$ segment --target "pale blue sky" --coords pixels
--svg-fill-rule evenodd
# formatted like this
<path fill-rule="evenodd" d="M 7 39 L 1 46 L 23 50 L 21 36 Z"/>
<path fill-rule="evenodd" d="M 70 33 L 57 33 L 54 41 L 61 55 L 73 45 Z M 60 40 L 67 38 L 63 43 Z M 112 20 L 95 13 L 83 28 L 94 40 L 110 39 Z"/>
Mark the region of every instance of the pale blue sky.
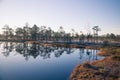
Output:
<path fill-rule="evenodd" d="M 39 26 L 44 25 L 50 27 L 55 30 L 57 31 L 59 27 L 59 26 L 63 26 L 65 30 L 69 32 L 71 28 L 74 28 L 76 32 L 83 31 L 84 33 L 88 32 L 88 29 L 93 27 L 94 26 L 98 25 L 102 30 L 100 33 L 102 34 L 107 33 L 111 33 L 120 34 L 120 0 L 0 0 L 0 28 L 1 28 L 6 24 L 10 25 L 10 27 L 18 26 L 24 26 L 27 21 L 30 25 L 31 26 L 33 26 L 33 24 L 37 24 Z"/>

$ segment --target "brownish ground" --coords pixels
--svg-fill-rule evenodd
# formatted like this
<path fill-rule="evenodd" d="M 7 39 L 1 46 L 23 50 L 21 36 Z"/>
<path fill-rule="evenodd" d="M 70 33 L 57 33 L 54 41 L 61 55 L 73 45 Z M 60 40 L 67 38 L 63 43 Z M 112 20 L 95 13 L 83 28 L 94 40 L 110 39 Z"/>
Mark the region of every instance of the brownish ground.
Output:
<path fill-rule="evenodd" d="M 89 63 L 90 62 L 86 62 L 83 64 L 78 64 L 74 69 L 70 76 L 70 80 L 120 80 L 120 48 L 114 47 L 109 47 L 105 48 L 101 48 L 100 51 L 99 55 L 104 56 L 105 56 L 107 57 L 102 60 L 97 61 Z"/>

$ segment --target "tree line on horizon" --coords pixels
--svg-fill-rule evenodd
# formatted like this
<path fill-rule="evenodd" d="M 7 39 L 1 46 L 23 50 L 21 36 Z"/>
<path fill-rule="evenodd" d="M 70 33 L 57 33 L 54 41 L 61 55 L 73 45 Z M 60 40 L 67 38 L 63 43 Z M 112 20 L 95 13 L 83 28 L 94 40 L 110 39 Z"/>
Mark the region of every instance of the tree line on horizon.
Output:
<path fill-rule="evenodd" d="M 64 28 L 61 25 L 58 30 L 58 31 L 51 30 L 53 29 L 50 27 L 42 26 L 38 27 L 35 23 L 31 28 L 27 22 L 25 25 L 26 26 L 21 27 L 17 27 L 15 30 L 12 28 L 8 26 L 10 25 L 6 25 L 2 28 L 3 30 L 2 34 L 0 34 L 0 40 L 3 41 L 17 41 L 21 42 L 24 41 L 22 42 L 27 41 L 46 41 L 44 42 L 51 41 L 64 41 L 69 42 L 74 41 L 85 42 L 83 41 L 91 42 L 96 40 L 94 39 L 97 39 L 103 41 L 120 41 L 120 35 L 116 35 L 112 33 L 100 36 L 98 36 L 99 27 L 97 26 L 96 26 L 92 28 L 93 30 L 93 34 L 87 33 L 88 34 L 83 34 L 83 32 L 81 31 L 78 33 L 79 32 L 75 32 L 74 28 L 73 30 L 72 28 L 70 33 L 65 32 Z M 95 32 L 96 30 L 96 34 Z"/>

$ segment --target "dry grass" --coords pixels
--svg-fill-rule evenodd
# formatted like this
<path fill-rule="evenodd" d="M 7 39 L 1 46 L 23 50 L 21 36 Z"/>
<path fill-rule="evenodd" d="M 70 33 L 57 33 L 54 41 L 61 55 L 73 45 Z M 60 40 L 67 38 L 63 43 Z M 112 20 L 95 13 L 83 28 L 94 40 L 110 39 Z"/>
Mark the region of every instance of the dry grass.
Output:
<path fill-rule="evenodd" d="M 104 47 L 106 48 L 101 48 L 99 53 L 98 54 L 98 55 L 103 56 L 109 56 L 116 55 L 120 55 L 120 48 L 116 47 Z"/>
<path fill-rule="evenodd" d="M 74 69 L 70 76 L 70 80 L 120 80 L 120 48 L 114 47 L 110 47 L 108 48 L 109 47 L 100 49 L 100 52 L 102 52 L 98 55 L 107 56 L 105 55 L 109 56 L 107 57 L 102 60 L 97 61 L 90 63 L 86 62 L 83 64 L 78 64 Z"/>

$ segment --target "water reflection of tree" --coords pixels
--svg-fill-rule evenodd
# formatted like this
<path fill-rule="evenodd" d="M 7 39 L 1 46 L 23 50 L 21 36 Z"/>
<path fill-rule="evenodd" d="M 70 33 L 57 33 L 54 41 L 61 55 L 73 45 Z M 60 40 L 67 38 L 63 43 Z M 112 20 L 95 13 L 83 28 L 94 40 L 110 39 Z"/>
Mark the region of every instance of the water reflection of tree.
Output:
<path fill-rule="evenodd" d="M 3 45 L 2 49 L 3 47 L 3 52 L 2 52 L 4 56 L 7 56 L 5 57 L 9 56 L 10 52 L 12 52 L 13 48 L 14 50 L 14 45 L 11 41 L 11 43 L 5 42 L 4 41 Z M 1 44 L 2 44 L 2 43 L 1 42 Z"/>
<path fill-rule="evenodd" d="M 56 47 L 50 46 L 42 46 L 38 44 L 33 44 L 21 43 L 3 42 L 5 43 L 1 43 L 1 45 L 3 48 L 2 52 L 6 57 L 10 55 L 10 53 L 14 50 L 18 53 L 22 55 L 24 58 L 25 56 L 25 60 L 29 60 L 30 57 L 33 57 L 34 59 L 38 57 L 39 56 L 40 58 L 47 59 L 51 58 L 51 55 L 53 55 L 57 58 L 58 58 L 64 54 L 70 54 L 75 52 L 77 50 L 74 48 L 66 47 L 62 47 L 54 46 Z M 87 57 L 88 62 L 89 61 L 92 60 L 96 60 L 97 58 L 97 54 L 96 56 L 97 50 L 87 49 L 85 50 L 84 48 L 80 48 L 79 51 L 79 57 L 80 55 L 79 59 L 82 60 L 86 58 Z M 85 56 L 83 55 L 86 55 L 86 57 Z"/>
<path fill-rule="evenodd" d="M 74 51 L 74 49 L 72 49 L 69 47 L 67 48 L 65 48 L 66 53 L 69 54 L 73 53 Z"/>
<path fill-rule="evenodd" d="M 92 55 L 91 50 L 87 49 L 86 48 L 86 53 L 88 57 L 88 61 L 89 63 L 92 57 Z"/>
<path fill-rule="evenodd" d="M 84 50 L 85 49 L 81 48 L 79 50 L 79 55 L 80 55 L 79 59 L 83 59 L 82 58 L 84 54 Z"/>
<path fill-rule="evenodd" d="M 65 49 L 66 48 L 61 48 L 63 47 L 59 48 L 58 49 L 55 53 L 55 57 L 59 57 L 64 53 Z"/>
<path fill-rule="evenodd" d="M 90 62 L 92 60 L 97 60 L 97 51 L 99 50 L 95 49 L 86 49 L 86 52 L 84 48 L 80 48 L 79 51 L 79 60 L 80 58 L 81 62 L 84 62 L 81 60 L 86 59 L 87 62 Z"/>
<path fill-rule="evenodd" d="M 38 44 L 33 44 L 29 45 L 25 43 L 23 44 L 18 44 L 16 47 L 16 51 L 25 57 L 26 60 L 28 60 L 31 55 L 34 59 L 35 58 L 39 56 L 43 58 L 44 59 L 52 58 L 51 57 L 51 55 L 54 54 L 56 58 L 57 57 L 60 57 L 65 51 L 68 55 L 69 54 L 74 52 L 74 50 L 70 48 L 59 47 L 55 46 L 57 47 L 47 46 L 42 46 Z"/>

